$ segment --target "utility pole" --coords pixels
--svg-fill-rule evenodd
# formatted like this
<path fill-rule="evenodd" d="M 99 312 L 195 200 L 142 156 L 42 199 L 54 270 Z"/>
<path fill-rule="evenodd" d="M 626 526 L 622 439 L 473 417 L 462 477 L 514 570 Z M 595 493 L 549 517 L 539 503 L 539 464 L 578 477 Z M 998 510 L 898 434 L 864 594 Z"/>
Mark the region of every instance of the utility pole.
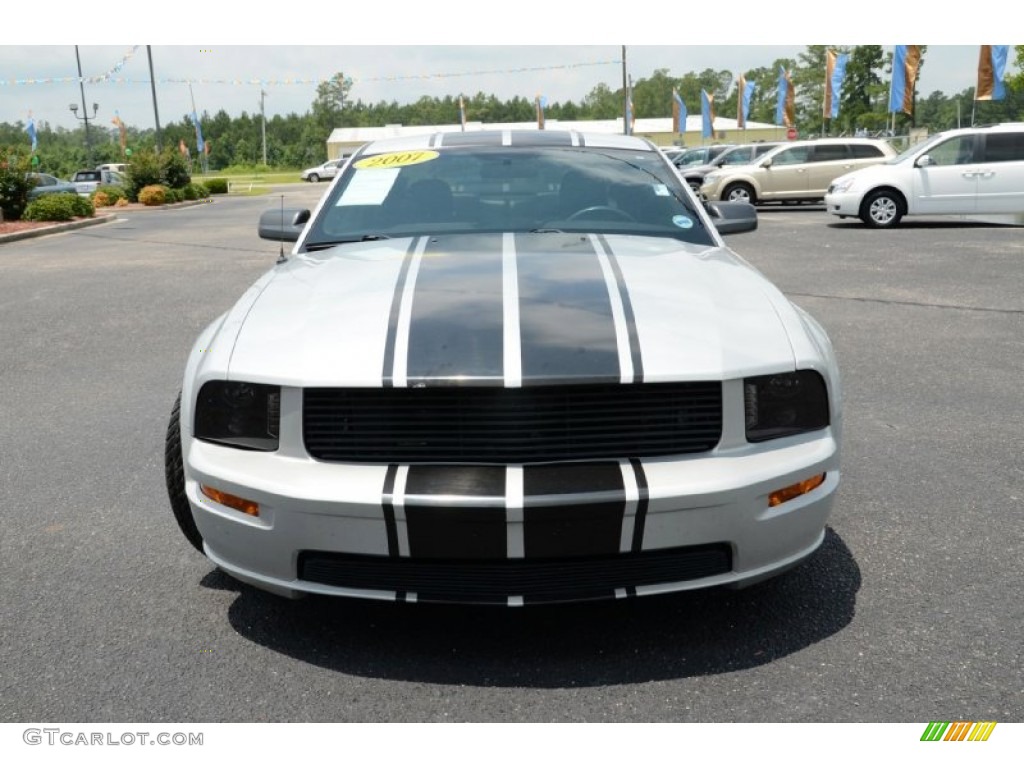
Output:
<path fill-rule="evenodd" d="M 80 119 L 84 120 L 85 139 L 87 159 L 88 166 L 92 168 L 93 162 L 89 129 L 89 116 L 84 93 L 84 82 L 78 44 L 75 49 L 83 115 Z M 70 105 L 70 109 L 77 118 L 77 105 Z M 93 103 L 93 118 L 95 118 L 98 108 L 98 104 Z"/>
<path fill-rule="evenodd" d="M 263 165 L 267 166 L 266 130 L 265 109 L 264 98 L 267 94 L 263 91 L 261 86 L 260 95 L 260 104 L 262 127 L 262 155 Z"/>
<path fill-rule="evenodd" d="M 149 68 L 153 104 L 155 120 L 155 142 L 157 154 L 161 149 L 161 133 L 157 102 L 151 50 L 151 46 L 147 45 L 147 53 Z"/>
<path fill-rule="evenodd" d="M 624 134 L 628 135 L 630 133 L 629 126 L 630 110 L 629 105 L 630 95 L 628 90 L 627 69 L 627 64 L 626 45 L 621 45 L 622 71 L 622 83 L 623 93 L 625 97 L 623 105 L 624 125 Z"/>

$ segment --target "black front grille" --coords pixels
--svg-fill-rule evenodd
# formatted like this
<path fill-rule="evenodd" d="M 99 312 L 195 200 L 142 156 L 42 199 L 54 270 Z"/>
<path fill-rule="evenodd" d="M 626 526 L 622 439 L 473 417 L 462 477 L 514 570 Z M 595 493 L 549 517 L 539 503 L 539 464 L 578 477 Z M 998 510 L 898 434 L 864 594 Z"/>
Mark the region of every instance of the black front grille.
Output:
<path fill-rule="evenodd" d="M 417 601 L 505 604 L 510 596 L 521 596 L 527 604 L 613 598 L 617 589 L 695 580 L 729 572 L 732 568 L 731 548 L 724 543 L 563 560 L 439 560 L 400 558 L 307 551 L 300 552 L 297 577 L 301 580 L 331 586 L 416 594 Z"/>
<path fill-rule="evenodd" d="M 509 389 L 494 387 L 456 386 L 413 389 L 357 389 L 311 388 L 304 391 L 303 427 L 306 449 L 314 458 L 332 461 L 363 462 L 487 462 L 512 464 L 587 459 L 664 456 L 709 451 L 718 444 L 722 430 L 721 382 L 691 382 L 624 385 L 582 385 L 544 386 Z"/>

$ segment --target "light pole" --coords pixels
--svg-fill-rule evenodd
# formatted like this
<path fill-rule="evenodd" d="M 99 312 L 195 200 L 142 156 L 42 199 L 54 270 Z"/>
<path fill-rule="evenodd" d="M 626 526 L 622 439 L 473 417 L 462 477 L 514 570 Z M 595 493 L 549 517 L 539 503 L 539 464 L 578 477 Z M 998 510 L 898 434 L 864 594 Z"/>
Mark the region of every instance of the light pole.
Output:
<path fill-rule="evenodd" d="M 84 120 L 85 138 L 87 158 L 87 164 L 91 167 L 93 164 L 89 131 L 89 121 L 90 117 L 86 103 L 84 91 L 84 82 L 83 78 L 79 52 L 79 48 L 76 44 L 75 48 L 82 105 L 83 116 L 79 118 L 78 111 L 78 105 L 70 103 L 69 108 L 77 119 Z M 98 103 L 94 102 L 92 106 L 93 110 L 92 118 L 95 118 L 98 111 Z"/>

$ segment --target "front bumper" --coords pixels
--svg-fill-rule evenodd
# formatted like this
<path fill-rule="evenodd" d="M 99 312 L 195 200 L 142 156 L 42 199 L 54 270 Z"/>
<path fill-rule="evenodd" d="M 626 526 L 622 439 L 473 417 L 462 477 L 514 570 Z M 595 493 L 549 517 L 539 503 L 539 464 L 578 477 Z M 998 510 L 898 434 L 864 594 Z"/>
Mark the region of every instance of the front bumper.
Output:
<path fill-rule="evenodd" d="M 705 200 L 715 201 L 719 200 L 723 185 L 721 179 L 709 179 L 706 176 L 700 188 L 700 197 Z"/>
<path fill-rule="evenodd" d="M 392 600 L 518 604 L 645 595 L 722 585 L 746 585 L 792 567 L 818 549 L 839 481 L 839 450 L 830 428 L 809 435 L 682 458 L 528 467 L 465 468 L 326 463 L 299 456 L 244 451 L 186 439 L 186 492 L 209 559 L 239 580 L 291 598 L 310 593 Z M 776 507 L 768 506 L 769 493 L 824 472 L 826 480 L 814 490 Z M 255 518 L 211 500 L 200 489 L 201 484 L 259 503 L 261 512 Z M 445 480 L 477 475 L 498 478 L 488 493 Z"/>
<path fill-rule="evenodd" d="M 860 208 L 863 195 L 858 192 L 847 192 L 838 193 L 827 193 L 824 199 L 827 212 L 837 216 L 852 217 L 856 218 L 860 216 Z"/>

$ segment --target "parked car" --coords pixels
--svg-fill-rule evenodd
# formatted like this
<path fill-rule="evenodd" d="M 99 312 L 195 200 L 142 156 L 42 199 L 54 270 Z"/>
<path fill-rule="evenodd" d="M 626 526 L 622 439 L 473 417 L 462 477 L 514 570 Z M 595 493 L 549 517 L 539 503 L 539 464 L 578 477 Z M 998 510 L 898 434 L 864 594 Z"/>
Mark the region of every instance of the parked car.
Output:
<path fill-rule="evenodd" d="M 842 218 L 857 217 L 872 228 L 893 228 L 908 214 L 1010 215 L 1024 217 L 1024 122 L 946 131 L 908 149 L 889 162 L 843 175 L 832 182 L 825 197 L 827 211 Z"/>
<path fill-rule="evenodd" d="M 838 139 L 822 139 L 788 142 L 773 149 L 749 165 L 727 167 L 708 173 L 701 188 L 701 195 L 709 200 L 746 201 L 752 203 L 775 201 L 819 201 L 823 199 L 830 184 L 835 178 L 855 169 L 880 163 L 895 156 L 896 152 L 887 141 L 867 138 L 842 138 Z"/>
<path fill-rule="evenodd" d="M 709 163 L 722 153 L 733 146 L 732 144 L 721 144 L 690 148 L 678 154 L 673 158 L 673 162 L 676 167 L 681 168 L 699 165 L 705 165 Z"/>
<path fill-rule="evenodd" d="M 689 185 L 698 195 L 706 174 L 727 165 L 747 165 L 770 150 L 780 145 L 780 142 L 757 142 L 748 144 L 737 145 L 725 150 L 707 164 L 687 166 L 680 170 Z"/>
<path fill-rule="evenodd" d="M 108 163 L 97 166 L 97 170 L 103 170 L 114 171 L 123 174 L 127 172 L 129 165 L 128 163 Z"/>
<path fill-rule="evenodd" d="M 116 171 L 96 169 L 78 170 L 71 179 L 79 195 L 89 196 L 101 186 L 110 185 L 123 186 L 127 183 L 125 177 Z"/>
<path fill-rule="evenodd" d="M 841 398 L 836 360 L 824 330 L 727 246 L 720 235 L 755 229 L 757 213 L 749 204 L 697 203 L 662 152 L 641 137 L 516 130 L 444 133 L 374 142 L 359 150 L 314 211 L 277 208 L 260 217 L 262 236 L 296 240 L 293 249 L 200 334 L 189 356 L 166 436 L 166 476 L 171 508 L 184 536 L 221 569 L 243 581 L 289 597 L 315 593 L 387 600 L 522 604 L 638 596 L 721 585 L 743 586 L 790 568 L 818 550 L 840 478 Z"/>
<path fill-rule="evenodd" d="M 319 166 L 304 170 L 301 174 L 302 180 L 314 183 L 318 182 L 322 180 L 333 179 L 337 173 L 340 166 L 344 164 L 346 157 L 328 161 Z"/>
<path fill-rule="evenodd" d="M 29 179 L 33 181 L 34 185 L 28 192 L 28 199 L 32 200 L 47 194 L 62 193 L 77 193 L 77 189 L 75 185 L 70 182 L 62 180 L 49 174 L 32 172 L 25 175 Z"/>

